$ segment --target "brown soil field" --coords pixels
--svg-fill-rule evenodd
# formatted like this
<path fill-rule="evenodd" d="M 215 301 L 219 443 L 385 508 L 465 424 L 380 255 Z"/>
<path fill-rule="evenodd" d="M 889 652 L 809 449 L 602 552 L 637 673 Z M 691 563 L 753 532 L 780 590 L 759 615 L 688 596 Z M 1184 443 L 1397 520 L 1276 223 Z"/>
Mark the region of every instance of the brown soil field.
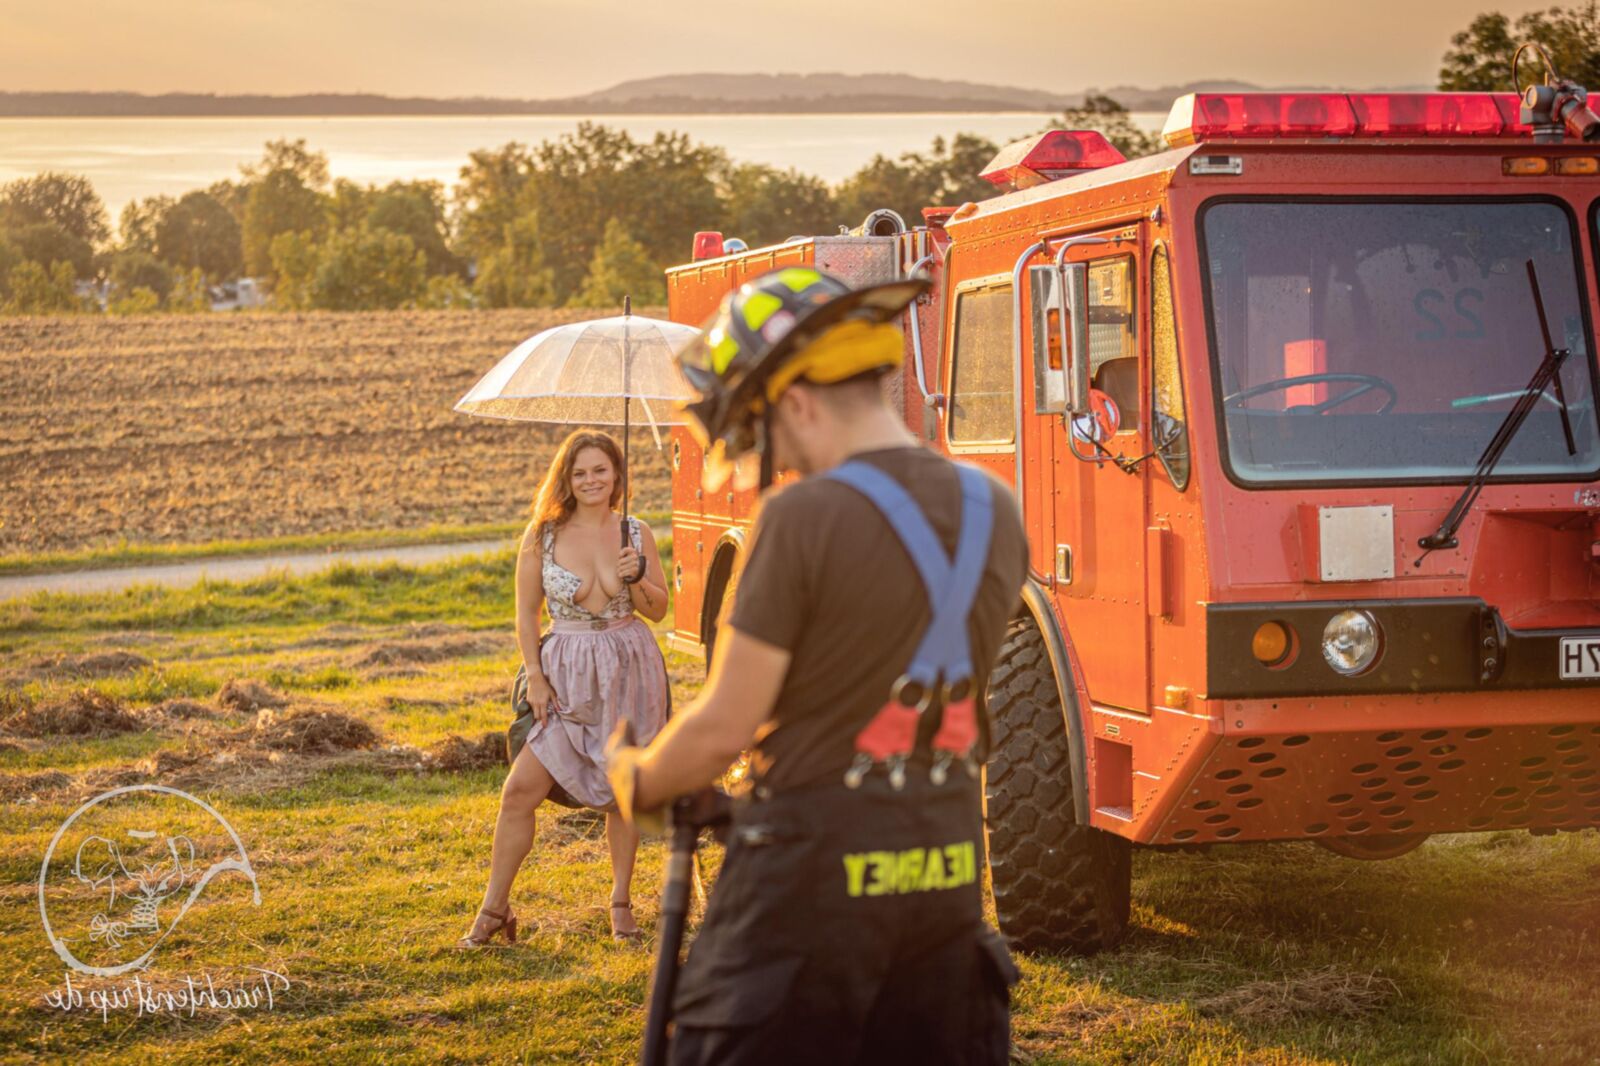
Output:
<path fill-rule="evenodd" d="M 468 418 L 451 407 L 505 352 L 540 328 L 593 316 L 588 311 L 506 310 L 405 312 L 0 318 L 0 553 L 82 548 L 117 542 L 191 542 L 337 531 L 514 521 L 524 511 L 562 428 Z M 654 510 L 668 501 L 667 465 L 641 431 L 634 439 L 635 506 Z"/>

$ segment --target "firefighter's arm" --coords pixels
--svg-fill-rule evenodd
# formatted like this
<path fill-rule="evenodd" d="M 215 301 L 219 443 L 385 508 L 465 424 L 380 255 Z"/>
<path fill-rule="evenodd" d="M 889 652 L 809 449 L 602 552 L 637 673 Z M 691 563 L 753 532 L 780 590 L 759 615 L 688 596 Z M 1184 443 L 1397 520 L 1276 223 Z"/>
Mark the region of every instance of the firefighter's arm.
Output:
<path fill-rule="evenodd" d="M 717 643 L 712 667 L 703 693 L 685 709 L 675 714 L 647 749 L 615 749 L 610 762 L 614 784 L 620 784 L 619 797 L 631 786 L 631 808 L 641 813 L 659 809 L 678 796 L 691 793 L 714 782 L 750 745 L 759 727 L 770 717 L 791 660 L 791 653 L 725 625 Z M 632 782 L 617 782 L 618 774 L 631 774 Z"/>

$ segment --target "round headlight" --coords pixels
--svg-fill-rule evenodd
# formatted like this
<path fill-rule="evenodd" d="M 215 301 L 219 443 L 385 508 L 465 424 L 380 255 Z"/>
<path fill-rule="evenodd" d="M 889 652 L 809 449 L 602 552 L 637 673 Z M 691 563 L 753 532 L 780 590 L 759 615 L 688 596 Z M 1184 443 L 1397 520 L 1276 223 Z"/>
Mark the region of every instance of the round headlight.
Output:
<path fill-rule="evenodd" d="M 1373 665 L 1380 652 L 1381 632 L 1375 619 L 1367 611 L 1347 610 L 1335 615 L 1327 624 L 1324 630 L 1322 644 L 1323 654 L 1330 667 L 1341 674 L 1349 676 L 1361 674 Z"/>

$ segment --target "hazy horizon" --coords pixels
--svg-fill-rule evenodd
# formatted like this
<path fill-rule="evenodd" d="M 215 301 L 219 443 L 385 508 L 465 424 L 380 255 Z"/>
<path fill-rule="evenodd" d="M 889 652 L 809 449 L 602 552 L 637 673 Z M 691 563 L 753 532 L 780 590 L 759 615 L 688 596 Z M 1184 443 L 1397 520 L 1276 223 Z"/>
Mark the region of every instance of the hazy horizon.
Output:
<path fill-rule="evenodd" d="M 68 6 L 12 3 L 5 3 L 7 31 L 0 43 L 0 91 L 250 94 L 373 93 L 392 96 L 550 98 L 580 95 L 636 78 L 688 73 L 900 73 L 1067 93 L 1119 85 L 1154 87 L 1211 79 L 1237 79 L 1264 85 L 1390 86 L 1433 83 L 1451 37 L 1485 9 L 1515 16 L 1549 2 L 1480 3 L 1455 0 L 1346 0 L 1337 10 L 1290 8 L 1277 0 L 1220 0 L 1179 10 L 1165 0 L 1126 0 L 1113 10 L 1048 0 L 991 0 L 981 20 L 956 0 L 883 0 L 869 7 L 849 0 L 809 0 L 802 17 L 770 0 L 701 0 L 673 6 L 602 0 L 466 0 L 446 7 L 426 0 L 243 0 L 200 8 L 173 0 L 101 0 L 93 17 Z"/>

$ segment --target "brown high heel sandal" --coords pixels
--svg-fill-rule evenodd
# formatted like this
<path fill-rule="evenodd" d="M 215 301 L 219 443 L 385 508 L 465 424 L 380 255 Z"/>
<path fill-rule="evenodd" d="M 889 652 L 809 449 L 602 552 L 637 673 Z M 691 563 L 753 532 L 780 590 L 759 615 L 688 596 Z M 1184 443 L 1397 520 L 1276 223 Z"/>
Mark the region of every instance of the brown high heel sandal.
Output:
<path fill-rule="evenodd" d="M 486 946 L 499 934 L 503 933 L 508 944 L 515 944 L 517 937 L 517 918 L 508 906 L 504 914 L 496 914 L 486 909 L 480 910 L 479 915 L 495 920 L 499 923 L 485 933 L 477 935 L 469 934 L 460 938 L 457 942 L 457 948 L 474 949 Z"/>
<path fill-rule="evenodd" d="M 625 932 L 617 930 L 613 916 L 612 923 L 612 937 L 615 942 L 622 943 L 635 943 L 643 940 L 644 934 L 640 928 Z M 611 910 L 625 910 L 631 912 L 631 901 L 626 900 L 619 902 L 612 902 L 610 906 Z"/>

